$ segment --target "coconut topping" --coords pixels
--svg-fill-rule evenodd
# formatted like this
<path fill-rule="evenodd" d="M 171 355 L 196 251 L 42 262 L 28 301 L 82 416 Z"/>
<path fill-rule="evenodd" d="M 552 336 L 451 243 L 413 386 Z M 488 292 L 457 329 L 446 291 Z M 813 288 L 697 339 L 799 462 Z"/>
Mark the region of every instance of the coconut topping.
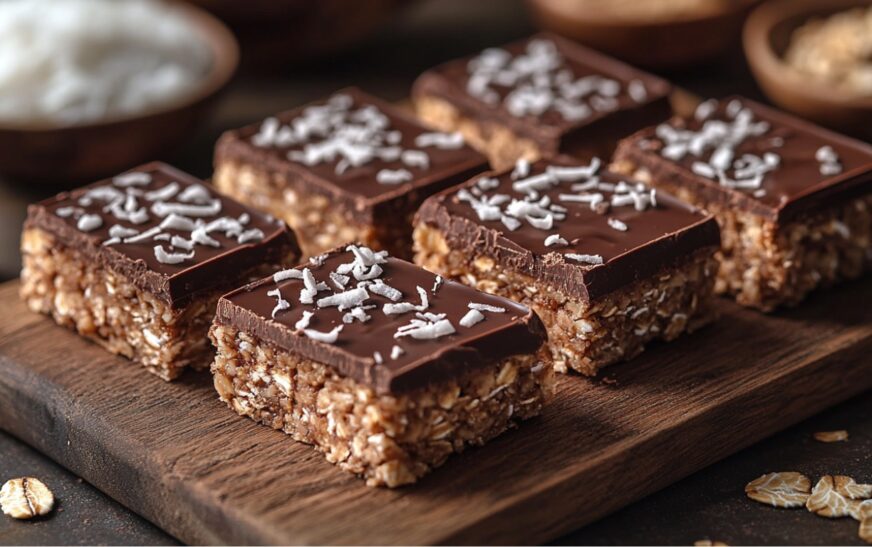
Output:
<path fill-rule="evenodd" d="M 220 215 L 223 207 L 222 200 L 201 184 L 192 184 L 180 191 L 181 185 L 175 180 L 149 191 L 143 191 L 143 187 L 153 183 L 153 176 L 148 172 L 132 171 L 113 178 L 110 184 L 91 187 L 79 197 L 77 202 L 80 207 L 70 206 L 60 207 L 54 211 L 58 217 L 76 219 L 76 228 L 83 232 L 91 232 L 110 222 L 109 238 L 103 241 L 103 247 L 124 244 L 152 244 L 155 259 L 162 264 L 176 265 L 195 261 L 198 246 L 222 247 L 221 243 L 209 234 L 220 233 L 240 245 L 261 241 L 265 235 L 259 228 L 245 228 L 251 219 L 246 213 L 236 218 Z M 135 227 L 152 221 L 155 217 L 162 219 L 159 225 L 143 230 Z M 86 213 L 84 208 L 102 204 L 100 214 Z M 169 229 L 180 233 L 170 233 Z M 166 242 L 157 245 L 153 242 Z"/>
<path fill-rule="evenodd" d="M 379 184 L 391 186 L 411 182 L 430 167 L 430 156 L 423 148 L 457 149 L 465 145 L 460 133 L 427 132 L 419 134 L 414 140 L 414 145 L 421 149 L 404 149 L 401 145 L 403 134 L 393 128 L 389 117 L 376 106 L 371 104 L 356 105 L 351 95 L 341 93 L 332 96 L 324 104 L 312 105 L 303 109 L 301 114 L 284 124 L 273 116 L 262 122 L 257 133 L 251 137 L 251 143 L 260 148 L 292 148 L 286 153 L 289 160 L 308 166 L 331 164 L 336 175 L 341 176 L 352 170 L 376 162 L 401 162 L 402 168 L 380 168 L 374 178 Z"/>
<path fill-rule="evenodd" d="M 764 198 L 767 193 L 763 185 L 767 175 L 778 170 L 783 160 L 778 150 L 784 146 L 784 137 L 776 135 L 763 139 L 772 129 L 766 120 L 757 120 L 752 110 L 737 99 L 733 99 L 725 107 L 722 116 L 714 116 L 718 110 L 717 101 L 710 100 L 700 104 L 696 111 L 695 119 L 703 123 L 699 130 L 692 130 L 674 127 L 667 122 L 656 128 L 656 136 L 664 144 L 659 154 L 672 161 L 692 160 L 689 167 L 694 174 L 717 182 L 724 187 L 745 191 L 757 198 Z M 825 177 L 842 173 L 841 160 L 831 146 L 822 146 L 815 152 L 815 159 L 819 164 L 819 173 Z M 753 139 L 765 147 L 759 153 L 739 153 L 738 148 Z"/>
<path fill-rule="evenodd" d="M 519 160 L 510 175 L 512 194 L 497 192 L 487 194 L 477 182 L 473 187 L 480 190 L 477 196 L 466 186 L 455 193 L 456 201 L 468 203 L 481 221 L 490 222 L 498 221 L 509 231 L 519 230 L 525 223 L 536 229 L 548 232 L 558 228 L 567 219 L 570 207 L 585 206 L 598 213 L 605 214 L 617 208 L 628 207 L 641 211 L 657 207 L 656 191 L 640 183 L 621 181 L 614 183 L 601 180 L 599 173 L 601 161 L 594 157 L 588 165 L 548 165 L 542 173 L 530 174 L 530 164 L 525 160 Z M 567 253 L 564 257 L 589 266 L 604 264 L 602 256 Z M 566 247 L 571 243 L 558 233 L 551 233 L 544 238 L 545 247 Z M 608 226 L 618 231 L 625 232 L 630 228 L 624 221 L 610 216 L 606 221 Z M 558 189 L 557 202 L 543 192 Z M 496 186 L 487 185 L 491 191 L 501 186 L 495 178 Z"/>
<path fill-rule="evenodd" d="M 445 313 L 438 313 L 438 299 L 445 298 L 440 290 L 446 282 L 441 276 L 429 275 L 425 286 L 414 285 L 414 295 L 406 294 L 391 285 L 383 278 L 389 259 L 387 253 L 358 245 L 348 245 L 343 253 L 331 259 L 329 271 L 323 265 L 313 268 L 302 266 L 275 272 L 265 293 L 274 303 L 271 315 L 273 319 L 280 318 L 283 313 L 294 308 L 303 307 L 302 316 L 288 324 L 293 326 L 293 333 L 326 344 L 341 342 L 343 327 L 374 322 L 379 329 L 387 316 L 392 334 L 384 347 L 376 347 L 377 356 L 390 356 L 390 360 L 396 360 L 406 353 L 402 340 L 406 338 L 414 340 L 436 340 L 456 333 L 455 323 L 467 329 L 486 319 L 489 314 L 506 314 L 509 308 L 498 305 L 499 301 L 493 303 L 469 302 L 465 311 L 452 318 Z M 387 362 L 372 355 L 376 366 Z M 297 295 L 295 303 L 285 298 L 292 293 Z M 331 308 L 340 312 L 339 319 L 327 310 Z M 427 290 L 429 279 L 434 280 L 431 291 Z M 413 318 L 399 316 L 414 313 Z M 325 326 L 325 314 L 330 318 Z"/>
<path fill-rule="evenodd" d="M 546 39 L 535 39 L 528 42 L 523 52 L 514 56 L 507 50 L 500 48 L 487 48 L 467 64 L 468 78 L 465 88 L 468 94 L 490 105 L 500 105 L 514 117 L 541 116 L 547 112 L 554 112 L 568 122 L 576 122 L 589 118 L 597 112 L 615 111 L 619 106 L 618 98 L 624 91 L 631 101 L 638 103 L 646 101 L 648 94 L 643 81 L 635 80 L 624 90 L 622 84 L 616 80 L 599 75 L 577 76 L 561 54 L 553 41 Z"/>

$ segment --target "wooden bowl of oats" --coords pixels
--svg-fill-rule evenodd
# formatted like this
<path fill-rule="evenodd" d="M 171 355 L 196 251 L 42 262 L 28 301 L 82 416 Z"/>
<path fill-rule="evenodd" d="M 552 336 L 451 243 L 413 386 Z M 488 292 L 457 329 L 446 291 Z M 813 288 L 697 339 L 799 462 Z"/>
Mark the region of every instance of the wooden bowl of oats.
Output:
<path fill-rule="evenodd" d="M 770 0 L 757 8 L 747 20 L 743 34 L 743 42 L 748 62 L 757 81 L 770 100 L 785 109 L 818 123 L 866 138 L 872 137 L 872 18 L 872 0 Z"/>

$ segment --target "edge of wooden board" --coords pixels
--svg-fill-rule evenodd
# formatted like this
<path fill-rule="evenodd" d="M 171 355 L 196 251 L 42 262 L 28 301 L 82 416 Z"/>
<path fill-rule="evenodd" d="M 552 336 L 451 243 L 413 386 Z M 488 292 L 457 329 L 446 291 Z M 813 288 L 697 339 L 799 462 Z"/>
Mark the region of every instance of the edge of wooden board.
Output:
<path fill-rule="evenodd" d="M 867 360 L 872 348 L 872 311 L 858 304 L 872 301 L 872 282 L 866 281 L 816 295 L 803 307 L 768 318 L 725 302 L 722 322 L 670 344 L 659 344 L 632 362 L 605 371 L 622 385 L 619 389 L 573 376 L 563 379 L 563 393 L 544 415 L 484 446 L 455 457 L 415 486 L 392 491 L 366 488 L 360 481 L 326 463 L 316 451 L 235 415 L 216 400 L 207 376 L 168 385 L 29 311 L 17 299 L 17 282 L 0 285 L 0 302 L 6 313 L 0 320 L 0 402 L 0 425 L 177 537 L 189 543 L 537 543 L 551 539 L 605 515 L 823 409 L 872 387 Z M 756 353 L 756 363 L 734 348 Z M 780 347 L 778 340 L 802 347 Z M 192 438 L 199 447 L 184 446 Z"/>

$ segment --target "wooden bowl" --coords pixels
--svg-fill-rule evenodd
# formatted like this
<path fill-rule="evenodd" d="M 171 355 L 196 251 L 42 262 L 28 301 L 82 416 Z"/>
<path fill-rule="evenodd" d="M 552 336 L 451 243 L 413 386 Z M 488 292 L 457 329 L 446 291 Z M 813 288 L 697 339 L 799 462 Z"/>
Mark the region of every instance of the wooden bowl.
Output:
<path fill-rule="evenodd" d="M 310 61 L 339 51 L 367 36 L 410 0 L 184 0 L 207 10 L 220 19 L 232 29 L 241 44 L 243 68 L 258 72 L 275 70 L 291 64 Z"/>
<path fill-rule="evenodd" d="M 732 2 L 725 2 L 704 11 L 684 13 L 669 19 L 616 17 L 611 13 L 590 9 L 585 0 L 526 0 L 537 25 L 623 59 L 629 63 L 654 69 L 676 69 L 689 67 L 716 56 L 738 41 L 745 16 L 759 0 L 736 0 Z"/>
<path fill-rule="evenodd" d="M 238 64 L 239 52 L 237 43 L 231 32 L 213 16 L 197 8 L 181 4 L 177 6 L 189 20 L 194 31 L 200 33 L 211 54 L 212 62 L 208 72 L 202 79 L 198 88 L 176 101 L 165 103 L 152 110 L 133 116 L 124 116 L 81 125 L 61 126 L 0 124 L 0 173 L 19 180 L 72 184 L 76 182 L 95 180 L 118 172 L 157 157 L 188 139 L 204 121 L 214 105 L 218 96 L 232 77 Z"/>
<path fill-rule="evenodd" d="M 783 59 L 793 31 L 811 18 L 828 15 L 851 8 L 870 6 L 870 0 L 771 0 L 758 7 L 747 20 L 743 34 L 743 43 L 749 64 L 758 83 L 770 100 L 783 108 L 820 124 L 860 136 L 872 137 L 872 95 L 860 96 L 845 91 L 825 82 L 819 81 L 788 66 Z"/>

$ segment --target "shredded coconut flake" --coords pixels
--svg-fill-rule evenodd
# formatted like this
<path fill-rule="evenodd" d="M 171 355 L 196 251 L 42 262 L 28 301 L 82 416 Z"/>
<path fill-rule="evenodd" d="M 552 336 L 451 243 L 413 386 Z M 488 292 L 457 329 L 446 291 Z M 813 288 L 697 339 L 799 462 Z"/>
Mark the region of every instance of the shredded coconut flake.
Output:
<path fill-rule="evenodd" d="M 586 264 L 595 265 L 600 265 L 604 263 L 602 256 L 598 255 L 583 254 L 569 253 L 562 255 L 571 260 Z"/>
<path fill-rule="evenodd" d="M 627 224 L 618 219 L 614 218 L 609 218 L 607 221 L 609 226 L 614 229 L 623 232 L 628 230 Z"/>
<path fill-rule="evenodd" d="M 150 173 L 132 171 L 113 178 L 113 184 L 120 187 L 139 186 L 148 185 L 152 179 Z"/>
<path fill-rule="evenodd" d="M 558 234 L 551 234 L 545 238 L 544 244 L 546 247 L 559 246 L 566 246 L 569 244 L 567 240 L 562 237 Z"/>
<path fill-rule="evenodd" d="M 332 307 L 337 307 L 340 311 L 358 306 L 364 302 L 369 296 L 365 287 L 358 287 L 353 289 L 321 298 L 316 302 L 317 308 Z"/>
<path fill-rule="evenodd" d="M 410 324 L 400 327 L 394 335 L 394 338 L 398 338 L 408 336 L 414 339 L 423 340 L 433 340 L 456 332 L 450 321 L 446 319 L 441 319 L 434 322 L 420 319 L 413 319 Z"/>
<path fill-rule="evenodd" d="M 485 316 L 478 310 L 474 309 L 471 309 L 460 319 L 459 324 L 466 328 L 470 328 L 476 324 L 484 320 Z"/>
<path fill-rule="evenodd" d="M 314 315 L 314 312 L 308 310 L 304 310 L 302 316 L 295 324 L 295 330 L 302 330 L 308 328 L 310 324 L 311 319 Z"/>
<path fill-rule="evenodd" d="M 413 176 L 411 172 L 405 169 L 381 169 L 376 175 L 376 181 L 381 184 L 392 185 L 400 184 L 412 180 Z"/>
<path fill-rule="evenodd" d="M 274 319 L 279 312 L 286 310 L 290 308 L 290 303 L 282 297 L 281 293 L 279 288 L 275 288 L 267 292 L 267 295 L 276 298 L 276 304 L 270 316 Z"/>
<path fill-rule="evenodd" d="M 440 275 L 436 275 L 434 283 L 431 291 L 434 295 L 437 292 L 442 285 L 444 280 L 442 276 Z"/>
<path fill-rule="evenodd" d="M 192 251 L 188 253 L 167 253 L 161 245 L 155 245 L 154 250 L 155 257 L 161 264 L 170 264 L 172 265 L 181 263 L 187 260 L 190 260 L 194 258 L 194 252 Z"/>
<path fill-rule="evenodd" d="M 424 312 L 429 306 L 429 301 L 427 293 L 422 287 L 417 286 L 416 289 L 422 302 L 418 305 L 406 302 L 386 304 L 383 307 L 383 313 L 386 315 L 390 315 L 406 313 L 412 311 Z"/>
<path fill-rule="evenodd" d="M 335 343 L 339 334 L 343 329 L 343 325 L 339 325 L 330 331 L 326 332 L 317 331 L 310 329 L 303 329 L 303 334 L 309 338 L 321 342 L 331 344 Z"/>
<path fill-rule="evenodd" d="M 476 303 L 469 303 L 468 308 L 473 310 L 484 311 L 495 313 L 505 313 L 507 309 L 500 307 L 486 304 Z"/>
<path fill-rule="evenodd" d="M 280 271 L 273 274 L 273 282 L 278 283 L 291 279 L 302 279 L 303 275 L 302 271 L 297 269 L 286 269 Z"/>
<path fill-rule="evenodd" d="M 368 286 L 369 291 L 375 294 L 385 297 L 394 302 L 398 301 L 402 296 L 402 292 L 388 285 L 378 278 L 374 283 Z"/>
<path fill-rule="evenodd" d="M 399 346 L 395 344 L 392 348 L 390 356 L 391 359 L 394 360 L 398 359 L 400 356 L 404 354 L 404 350 Z"/>
<path fill-rule="evenodd" d="M 79 217 L 77 224 L 77 228 L 84 232 L 89 232 L 99 228 L 103 225 L 103 219 L 98 215 L 86 214 Z"/>
<path fill-rule="evenodd" d="M 434 147 L 442 149 L 456 149 L 461 148 L 464 144 L 464 138 L 459 132 L 451 133 L 432 132 L 428 133 L 423 133 L 417 136 L 415 140 L 415 145 L 421 147 Z"/>

